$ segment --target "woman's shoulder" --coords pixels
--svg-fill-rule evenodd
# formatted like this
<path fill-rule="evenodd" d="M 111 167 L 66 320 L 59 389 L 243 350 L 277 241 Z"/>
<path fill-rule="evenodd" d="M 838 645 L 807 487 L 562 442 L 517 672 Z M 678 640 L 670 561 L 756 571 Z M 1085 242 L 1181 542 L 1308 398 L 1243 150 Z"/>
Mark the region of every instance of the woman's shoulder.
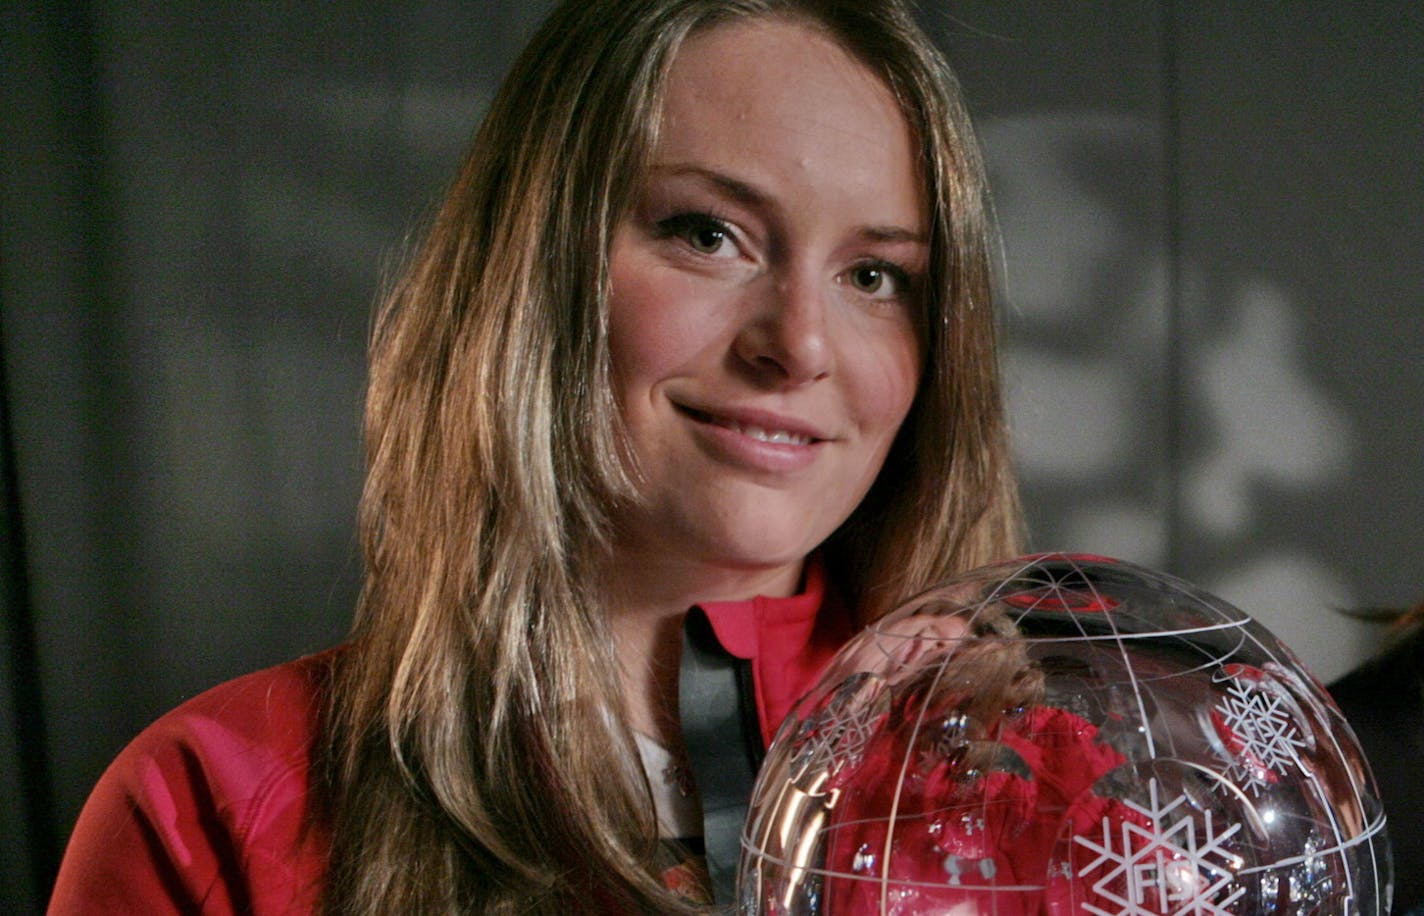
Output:
<path fill-rule="evenodd" d="M 122 751 L 105 772 L 88 800 L 72 835 L 52 901 L 53 912 L 92 911 L 99 905 L 126 911 L 166 912 L 199 905 L 205 912 L 268 911 L 268 904 L 284 906 L 310 898 L 324 868 L 324 833 L 312 816 L 310 772 L 329 672 L 340 650 L 332 650 L 236 678 L 190 699 L 152 723 Z"/>
<path fill-rule="evenodd" d="M 134 744 L 164 743 L 175 738 L 217 751 L 241 752 L 241 748 L 231 743 L 245 738 L 275 750 L 284 747 L 294 750 L 310 743 L 319 718 L 333 664 L 342 650 L 331 649 L 234 678 L 198 694 L 159 718 L 135 739 Z"/>
<path fill-rule="evenodd" d="M 216 686 L 184 702 L 152 723 L 121 753 L 110 769 L 132 780 L 159 770 L 186 779 L 199 778 L 212 790 L 223 790 L 222 799 L 251 802 L 286 774 L 305 776 L 319 727 L 329 674 L 338 650 L 329 650 L 235 678 Z"/>

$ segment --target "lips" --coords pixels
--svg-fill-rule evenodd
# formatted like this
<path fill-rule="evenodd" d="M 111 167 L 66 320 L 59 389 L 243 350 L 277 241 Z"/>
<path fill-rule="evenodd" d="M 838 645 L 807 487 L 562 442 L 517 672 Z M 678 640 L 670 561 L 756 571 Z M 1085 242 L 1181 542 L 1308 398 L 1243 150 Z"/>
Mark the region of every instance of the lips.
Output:
<path fill-rule="evenodd" d="M 810 436 L 781 429 L 768 429 L 755 425 L 738 422 L 733 420 L 703 414 L 704 421 L 732 430 L 753 439 L 774 444 L 797 445 L 808 445 L 817 440 Z"/>
<path fill-rule="evenodd" d="M 793 433 L 783 430 L 766 430 L 759 427 L 732 423 L 727 423 L 726 427 L 760 441 L 777 444 L 808 445 L 813 441 L 810 437 Z"/>
<path fill-rule="evenodd" d="M 679 404 L 677 408 L 696 421 L 727 429 L 757 441 L 775 445 L 798 446 L 808 446 L 828 438 L 805 424 L 794 420 L 778 417 L 758 411 L 712 412 Z"/>

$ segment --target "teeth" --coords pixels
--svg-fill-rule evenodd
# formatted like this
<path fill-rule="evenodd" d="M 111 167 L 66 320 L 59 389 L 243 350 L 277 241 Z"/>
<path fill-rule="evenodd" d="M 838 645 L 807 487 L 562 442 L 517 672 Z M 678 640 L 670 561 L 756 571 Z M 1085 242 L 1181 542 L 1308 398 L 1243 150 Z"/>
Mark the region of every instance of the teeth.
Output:
<path fill-rule="evenodd" d="M 809 445 L 812 437 L 783 430 L 768 430 L 760 427 L 733 423 L 728 423 L 728 427 L 756 440 L 776 444 Z"/>
<path fill-rule="evenodd" d="M 688 412 L 703 422 L 711 423 L 737 432 L 750 438 L 772 444 L 792 445 L 803 446 L 813 444 L 816 440 L 814 436 L 781 429 L 769 429 L 754 425 L 741 423 L 711 414 L 689 409 Z"/>

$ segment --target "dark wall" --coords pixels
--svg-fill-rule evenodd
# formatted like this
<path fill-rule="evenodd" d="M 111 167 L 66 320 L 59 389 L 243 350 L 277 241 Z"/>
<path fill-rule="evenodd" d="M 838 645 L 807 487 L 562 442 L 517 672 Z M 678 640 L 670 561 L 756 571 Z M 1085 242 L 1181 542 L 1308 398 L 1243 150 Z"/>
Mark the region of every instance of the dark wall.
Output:
<path fill-rule="evenodd" d="M 1424 8 L 1410 3 L 1150 3 L 1004 4 L 985 2 L 936 6 L 946 41 L 979 115 L 1005 240 L 1009 379 L 1018 450 L 1037 545 L 1097 550 L 1171 570 L 1222 595 L 1266 622 L 1327 680 L 1373 650 L 1379 633 L 1338 612 L 1343 608 L 1412 606 L 1421 596 L 1419 512 L 1424 502 L 1424 308 L 1424 225 L 1415 214 L 1424 193 Z"/>
<path fill-rule="evenodd" d="M 0 260 L 5 588 L 0 593 L 0 796 L 29 803 L 0 805 L 0 895 L 7 911 L 38 905 L 80 803 L 108 759 L 155 715 L 212 683 L 340 640 L 359 579 L 352 524 L 360 478 L 359 425 L 364 337 L 383 273 L 440 192 L 500 75 L 546 3 L 95 3 L 67 6 L 15 3 L 2 8 Z M 1424 9 L 1417 3 L 985 3 L 922 4 L 961 73 L 984 134 L 1005 246 L 1008 353 L 1015 431 L 1037 547 L 1094 550 L 1173 570 L 1259 615 L 1327 678 L 1370 652 L 1376 636 L 1335 609 L 1418 601 L 1424 422 L 1424 310 L 1421 306 Z"/>

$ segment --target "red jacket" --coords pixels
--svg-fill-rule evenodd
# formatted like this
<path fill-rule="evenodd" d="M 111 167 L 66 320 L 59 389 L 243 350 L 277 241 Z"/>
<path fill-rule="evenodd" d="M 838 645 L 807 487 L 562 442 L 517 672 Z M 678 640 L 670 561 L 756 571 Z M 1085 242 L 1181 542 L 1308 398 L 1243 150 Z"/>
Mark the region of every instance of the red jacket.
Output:
<path fill-rule="evenodd" d="M 52 914 L 303 913 L 313 910 L 325 871 L 328 846 L 324 828 L 308 820 L 309 765 L 328 673 L 336 652 L 327 652 L 238 678 L 186 702 L 147 728 L 107 769 L 83 809 L 69 843 L 50 904 Z M 806 591 L 790 598 L 715 603 L 703 608 L 727 651 L 751 661 L 763 741 L 768 741 L 797 698 L 810 687 L 823 664 L 851 634 L 850 617 L 835 603 L 823 610 L 824 576 L 817 564 L 809 564 Z"/>
<path fill-rule="evenodd" d="M 320 828 L 307 823 L 308 772 L 325 677 L 336 654 L 328 652 L 251 674 L 219 686 L 179 706 L 142 732 L 106 770 L 81 813 L 62 864 L 49 909 L 53 914 L 302 913 L 313 911 L 324 871 L 327 842 Z"/>

